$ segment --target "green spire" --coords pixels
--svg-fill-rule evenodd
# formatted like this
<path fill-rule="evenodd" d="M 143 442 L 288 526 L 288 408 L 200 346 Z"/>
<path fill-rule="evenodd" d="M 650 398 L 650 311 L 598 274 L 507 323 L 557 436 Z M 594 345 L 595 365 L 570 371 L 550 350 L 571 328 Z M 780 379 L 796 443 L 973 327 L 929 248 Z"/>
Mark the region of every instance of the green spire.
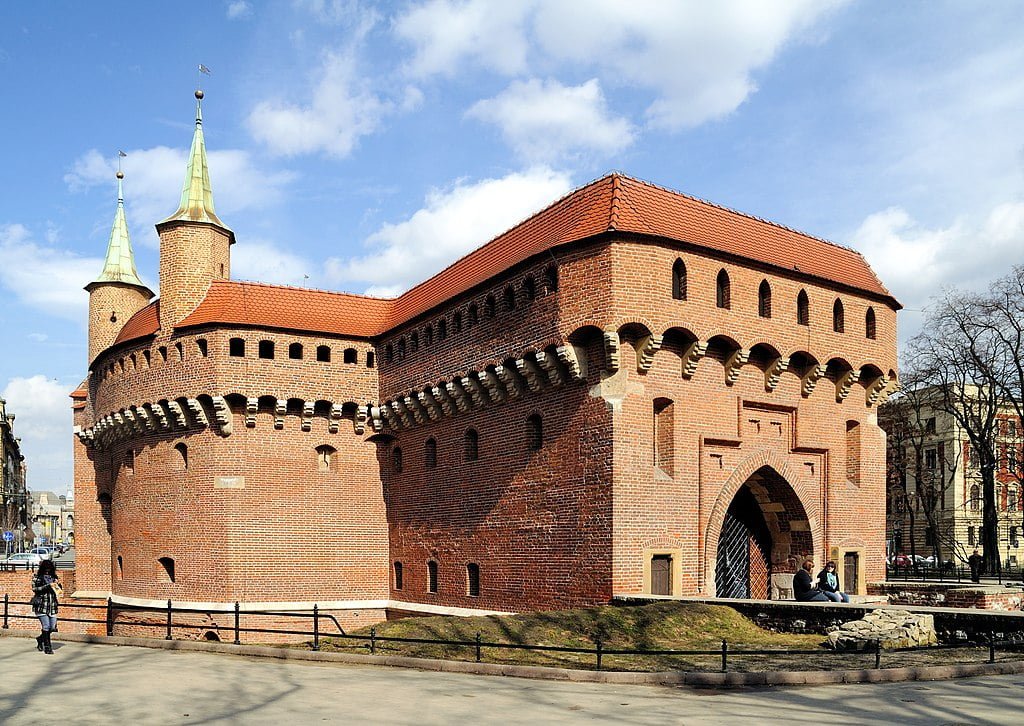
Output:
<path fill-rule="evenodd" d="M 202 128 L 201 103 L 204 93 L 199 89 L 195 93 L 197 101 L 196 124 L 183 187 L 179 209 L 164 221 L 189 221 L 211 223 L 228 230 L 215 213 L 212 191 L 209 176 L 205 146 Z"/>
<path fill-rule="evenodd" d="M 97 283 L 116 282 L 132 285 L 148 289 L 139 278 L 135 266 L 134 257 L 125 216 L 122 181 L 124 174 L 119 170 L 117 174 L 118 184 L 118 193 L 117 208 L 109 240 L 104 267 L 101 273 L 86 289 Z"/>

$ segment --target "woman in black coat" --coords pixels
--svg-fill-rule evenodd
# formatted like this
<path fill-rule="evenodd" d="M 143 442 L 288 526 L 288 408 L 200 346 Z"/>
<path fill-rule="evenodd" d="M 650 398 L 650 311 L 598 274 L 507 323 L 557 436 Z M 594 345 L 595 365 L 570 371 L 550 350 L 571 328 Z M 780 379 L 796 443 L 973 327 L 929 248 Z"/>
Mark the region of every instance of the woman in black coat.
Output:
<path fill-rule="evenodd" d="M 837 573 L 837 566 L 835 561 L 828 561 L 824 569 L 818 574 L 818 588 L 830 601 L 837 602 L 849 603 L 849 597 L 846 593 L 841 591 Z"/>
<path fill-rule="evenodd" d="M 34 594 L 32 600 L 32 608 L 35 615 L 39 618 L 42 632 L 37 638 L 37 649 L 47 654 L 53 653 L 50 637 L 50 633 L 56 631 L 59 586 L 54 563 L 51 559 L 42 559 L 36 572 L 32 579 L 32 589 Z"/>
<path fill-rule="evenodd" d="M 812 602 L 826 602 L 830 600 L 827 596 L 814 586 L 811 574 L 813 567 L 813 562 L 807 559 L 803 564 L 801 569 L 795 574 L 793 584 L 794 596 L 797 601 Z"/>

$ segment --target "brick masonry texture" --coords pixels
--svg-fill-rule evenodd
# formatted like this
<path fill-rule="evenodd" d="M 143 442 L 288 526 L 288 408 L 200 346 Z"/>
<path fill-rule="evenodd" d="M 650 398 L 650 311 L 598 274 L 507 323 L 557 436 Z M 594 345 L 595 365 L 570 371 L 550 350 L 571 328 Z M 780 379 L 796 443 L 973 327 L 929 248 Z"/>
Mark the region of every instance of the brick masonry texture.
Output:
<path fill-rule="evenodd" d="M 120 420 L 113 438 L 75 441 L 79 589 L 124 598 L 226 603 L 354 601 L 346 623 L 384 616 L 378 602 L 507 611 L 581 606 L 607 602 L 615 594 L 649 592 L 651 552 L 673 555 L 673 593 L 714 595 L 718 540 L 727 508 L 743 486 L 751 487 L 772 536 L 771 567 L 790 571 L 799 558 L 829 559 L 856 552 L 860 570 L 851 592 L 884 575 L 884 440 L 874 410 L 896 379 L 896 304 L 887 296 L 668 239 L 612 232 L 546 250 L 372 338 L 218 322 L 176 329 L 230 262 L 226 235 L 210 225 L 177 223 L 161 227 L 161 293 L 159 329 L 115 344 L 117 330 L 90 330 L 90 344 L 100 351 L 91 364 L 85 403 L 73 412 L 79 432 L 93 431 L 100 420 L 154 404 L 172 419 L 163 426 Z M 680 259 L 686 268 L 685 300 L 673 296 L 673 268 Z M 758 315 L 761 282 L 771 285 L 771 317 Z M 715 306 L 721 271 L 729 275 L 728 308 Z M 797 300 L 802 290 L 809 300 L 809 324 L 798 323 Z M 402 419 L 376 414 L 391 404 L 411 407 Z M 92 317 L 108 304 L 101 287 L 90 299 Z M 671 403 L 660 424 L 655 434 L 655 401 Z M 843 333 L 834 331 L 835 300 L 842 302 Z M 459 400 L 433 402 L 451 382 Z M 244 355 L 230 355 L 232 338 L 244 340 Z M 330 361 L 316 360 L 321 345 L 330 348 Z M 479 589 L 471 591 L 470 571 L 479 571 Z M 302 358 L 288 357 L 294 344 L 302 345 Z M 869 308 L 876 334 L 867 335 Z"/>

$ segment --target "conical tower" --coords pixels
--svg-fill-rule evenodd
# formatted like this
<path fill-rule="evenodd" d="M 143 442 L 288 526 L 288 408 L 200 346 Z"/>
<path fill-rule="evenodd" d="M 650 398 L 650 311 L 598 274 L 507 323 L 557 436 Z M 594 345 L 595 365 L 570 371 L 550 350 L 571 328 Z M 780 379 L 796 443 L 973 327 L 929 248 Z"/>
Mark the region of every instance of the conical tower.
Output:
<path fill-rule="evenodd" d="M 117 207 L 108 244 L 104 266 L 99 276 L 84 287 L 89 293 L 89 332 L 88 339 L 90 364 L 100 353 L 111 345 L 127 320 L 147 304 L 154 294 L 138 277 L 124 210 L 123 183 L 124 173 L 117 171 L 118 191 Z"/>
<path fill-rule="evenodd" d="M 198 89 L 195 94 L 197 101 L 195 129 L 179 207 L 175 213 L 156 225 L 160 240 L 159 284 L 160 288 L 160 320 L 162 329 L 168 330 L 189 314 L 203 298 L 213 280 L 230 278 L 230 245 L 234 243 L 234 234 L 215 213 L 202 126 L 201 104 L 204 93 Z"/>

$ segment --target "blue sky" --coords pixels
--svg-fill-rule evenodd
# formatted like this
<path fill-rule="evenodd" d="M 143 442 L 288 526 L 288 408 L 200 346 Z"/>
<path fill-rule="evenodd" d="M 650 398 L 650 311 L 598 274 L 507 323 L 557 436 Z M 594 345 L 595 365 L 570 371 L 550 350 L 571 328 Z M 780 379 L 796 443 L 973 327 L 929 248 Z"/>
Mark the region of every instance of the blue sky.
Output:
<path fill-rule="evenodd" d="M 380 294 L 398 293 L 572 188 L 614 169 L 860 249 L 908 310 L 901 317 L 902 338 L 912 333 L 929 298 L 944 286 L 978 287 L 1024 257 L 1024 56 L 1022 3 L 749 1 L 706 2 L 533 0 L 511 3 L 441 0 L 394 3 L 212 0 L 169 5 L 129 2 L 0 4 L 0 75 L 4 168 L 0 224 L 0 395 L 8 399 L 29 463 L 30 489 L 64 492 L 71 480 L 68 398 L 85 373 L 85 284 L 98 274 L 115 208 L 116 150 L 124 149 L 126 208 L 141 277 L 156 290 L 157 250 L 153 224 L 176 208 L 192 126 L 199 62 L 214 70 L 205 79 L 204 124 L 217 212 L 236 232 L 233 277 Z"/>

